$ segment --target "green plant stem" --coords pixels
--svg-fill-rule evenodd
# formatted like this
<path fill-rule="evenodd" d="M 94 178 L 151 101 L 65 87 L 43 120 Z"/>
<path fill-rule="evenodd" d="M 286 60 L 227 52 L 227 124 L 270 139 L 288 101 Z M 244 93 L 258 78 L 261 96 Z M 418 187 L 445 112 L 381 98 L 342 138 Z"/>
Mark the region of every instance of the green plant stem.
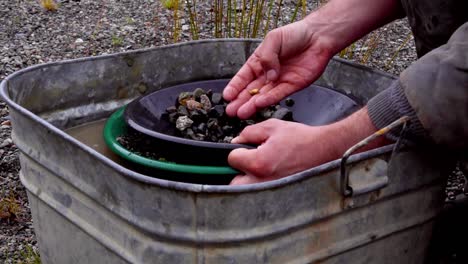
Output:
<path fill-rule="evenodd" d="M 173 33 L 173 39 L 174 43 L 178 42 L 179 38 L 179 27 L 180 23 L 178 9 L 179 11 L 179 0 L 175 0 L 173 15 L 174 21 L 173 26 L 174 24 Z"/>
<path fill-rule="evenodd" d="M 279 0 L 277 12 L 274 25 L 274 28 L 277 28 L 278 26 L 278 22 L 281 15 L 282 8 L 282 4 L 283 0 Z"/>
<path fill-rule="evenodd" d="M 261 22 L 265 19 L 263 17 L 264 13 L 263 10 L 264 8 L 265 0 L 260 0 L 262 1 L 257 1 L 256 15 L 255 18 L 254 28 L 252 37 L 255 38 L 257 37 L 258 31 L 260 27 Z M 261 4 L 258 4 L 259 3 Z"/>
<path fill-rule="evenodd" d="M 238 33 L 239 28 L 238 30 L 238 26 L 239 22 L 238 24 L 237 8 L 237 0 L 234 0 L 234 33 L 234 37 L 239 37 L 238 35 L 239 31 Z"/>
<path fill-rule="evenodd" d="M 264 32 L 266 36 L 267 32 L 268 34 L 270 22 L 271 16 L 273 5 L 275 0 L 270 0 L 268 9 L 267 14 L 267 18 L 265 22 Z"/>
<path fill-rule="evenodd" d="M 364 64 L 366 64 L 368 60 L 373 53 L 375 49 L 377 46 L 379 38 L 381 33 L 376 33 L 372 39 L 371 40 L 369 48 L 366 53 L 363 57 L 361 61 Z"/>
<path fill-rule="evenodd" d="M 306 0 L 302 0 L 302 18 L 306 17 L 307 13 L 307 7 Z"/>
<path fill-rule="evenodd" d="M 411 39 L 412 33 L 409 33 L 405 40 L 403 42 L 394 53 L 389 61 L 386 63 L 385 68 L 387 70 L 389 69 L 392 64 L 393 64 L 394 60 L 401 50 L 409 41 Z"/>
<path fill-rule="evenodd" d="M 218 23 L 219 23 L 218 27 L 219 33 L 219 37 L 223 37 L 223 4 L 224 6 L 223 0 L 218 0 L 218 5 L 219 9 L 218 16 Z"/>
<path fill-rule="evenodd" d="M 186 5 L 189 13 L 190 23 L 190 28 L 193 40 L 197 40 L 198 38 L 198 27 L 196 19 L 196 11 L 195 0 L 193 0 L 193 4 L 188 0 L 186 0 Z M 192 12 L 192 5 L 194 9 Z"/>
<path fill-rule="evenodd" d="M 228 37 L 230 38 L 232 37 L 231 32 L 231 17 L 232 5 L 231 7 L 232 3 L 231 0 L 228 0 L 227 3 L 228 7 L 227 8 L 227 29 Z"/>
<path fill-rule="evenodd" d="M 252 18 L 254 10 L 253 11 L 254 7 L 254 1 L 256 0 L 250 0 L 250 5 L 248 17 L 248 22 L 247 27 L 248 31 L 247 32 L 247 36 L 250 37 L 251 35 Z"/>
<path fill-rule="evenodd" d="M 298 0 L 297 5 L 296 3 L 295 9 L 293 13 L 293 15 L 291 19 L 291 22 L 289 23 L 291 23 L 295 22 L 297 15 L 299 9 L 301 5 L 301 1 L 299 0 Z"/>
<path fill-rule="evenodd" d="M 241 36 L 245 38 L 245 30 L 244 23 L 246 8 L 246 1 L 248 0 L 242 0 L 242 10 L 240 22 L 240 31 L 239 36 Z"/>

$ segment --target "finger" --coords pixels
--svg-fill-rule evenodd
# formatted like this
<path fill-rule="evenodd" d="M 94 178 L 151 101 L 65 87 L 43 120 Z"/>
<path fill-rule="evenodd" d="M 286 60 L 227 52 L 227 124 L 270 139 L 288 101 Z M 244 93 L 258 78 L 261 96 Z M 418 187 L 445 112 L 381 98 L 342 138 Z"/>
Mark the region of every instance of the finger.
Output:
<path fill-rule="evenodd" d="M 230 185 L 243 185 L 256 183 L 264 181 L 252 175 L 237 175 L 230 183 Z"/>
<path fill-rule="evenodd" d="M 262 66 L 260 62 L 256 56 L 251 56 L 245 64 L 241 68 L 238 72 L 231 80 L 225 88 L 223 92 L 223 96 L 225 100 L 230 101 L 234 100 L 246 87 L 258 77 L 264 73 Z"/>
<path fill-rule="evenodd" d="M 270 89 L 267 92 L 259 94 L 255 99 L 255 107 L 258 108 L 263 108 L 277 103 L 286 97 L 290 95 L 298 90 L 298 87 L 289 83 L 281 83 L 277 85 L 277 86 Z"/>
<path fill-rule="evenodd" d="M 238 144 L 244 144 L 248 143 L 255 144 L 259 145 L 265 142 L 269 137 L 271 132 L 273 132 L 269 128 L 267 123 L 263 122 L 258 124 L 248 126 L 243 129 L 240 134 L 231 141 L 231 143 Z"/>
<path fill-rule="evenodd" d="M 254 81 L 249 84 L 244 90 L 240 92 L 236 99 L 229 103 L 226 109 L 226 113 L 230 116 L 236 116 L 238 111 L 241 106 L 250 101 L 253 97 L 250 93 L 250 90 L 255 89 L 259 89 L 260 87 L 260 92 L 265 81 L 265 77 L 261 76 Z M 254 100 L 253 100 L 249 103 L 253 105 L 254 105 Z M 245 116 L 241 118 L 247 118 L 250 116 Z"/>
<path fill-rule="evenodd" d="M 282 41 L 282 30 L 278 29 L 272 31 L 267 34 L 264 41 L 263 41 L 261 46 L 257 49 L 255 53 L 263 67 L 265 71 L 266 75 L 267 82 L 272 82 L 277 80 L 279 76 L 280 70 L 280 64 L 279 55 L 281 51 Z"/>
<path fill-rule="evenodd" d="M 270 90 L 272 89 L 273 85 L 272 83 L 268 83 L 267 85 L 263 86 L 260 90 L 260 95 L 256 95 L 243 104 L 239 106 L 237 112 L 237 116 L 242 119 L 246 119 L 250 117 L 256 113 L 259 108 L 257 106 L 256 101 L 256 97 L 261 95 L 262 93 L 266 93 Z"/>

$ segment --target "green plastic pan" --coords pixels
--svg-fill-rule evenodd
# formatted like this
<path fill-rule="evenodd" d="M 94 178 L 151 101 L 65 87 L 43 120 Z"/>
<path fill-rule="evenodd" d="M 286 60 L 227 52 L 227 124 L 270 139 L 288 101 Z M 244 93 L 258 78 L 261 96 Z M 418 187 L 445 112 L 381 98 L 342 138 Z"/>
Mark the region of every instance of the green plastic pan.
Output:
<path fill-rule="evenodd" d="M 132 152 L 123 147 L 116 139 L 127 132 L 128 128 L 123 115 L 125 110 L 124 106 L 112 114 L 106 122 L 103 133 L 105 143 L 112 151 L 125 160 L 136 166 L 140 172 L 143 171 L 147 174 L 152 174 L 158 178 L 175 179 L 186 182 L 201 182 L 206 183 L 207 177 L 212 177 L 207 181 L 210 182 L 216 177 L 221 181 L 227 181 L 237 174 L 239 174 L 239 172 L 228 166 L 208 166 L 181 164 L 150 159 Z"/>

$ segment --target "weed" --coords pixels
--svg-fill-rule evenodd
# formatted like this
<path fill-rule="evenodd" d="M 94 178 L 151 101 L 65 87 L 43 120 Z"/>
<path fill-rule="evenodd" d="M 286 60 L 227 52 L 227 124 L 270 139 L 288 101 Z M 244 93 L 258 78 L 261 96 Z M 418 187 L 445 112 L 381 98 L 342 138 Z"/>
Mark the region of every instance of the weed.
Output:
<path fill-rule="evenodd" d="M 123 45 L 124 39 L 123 37 L 115 35 L 112 35 L 112 40 L 111 38 L 112 46 L 117 47 L 119 47 Z"/>
<path fill-rule="evenodd" d="M 264 33 L 266 34 L 269 30 L 270 23 L 273 6 L 273 4 L 275 0 L 270 0 L 267 13 L 267 17 L 265 22 Z"/>
<path fill-rule="evenodd" d="M 172 10 L 177 7 L 178 7 L 178 0 L 162 0 L 163 6 L 167 9 Z"/>
<path fill-rule="evenodd" d="M 280 18 L 282 14 L 281 14 L 283 2 L 283 0 L 277 0 L 279 1 L 278 6 L 277 12 L 274 25 L 274 28 L 277 28 L 278 27 L 278 23 L 279 19 Z"/>
<path fill-rule="evenodd" d="M 0 219 L 6 219 L 10 220 L 14 219 L 18 219 L 22 212 L 23 211 L 20 202 L 16 199 L 14 194 L 13 193 L 11 191 L 9 197 L 5 197 L 0 199 Z"/>
<path fill-rule="evenodd" d="M 403 42 L 397 49 L 394 53 L 393 55 L 386 64 L 385 67 L 386 70 L 389 70 L 391 65 L 393 64 L 394 60 L 404 46 L 408 43 L 412 36 L 412 33 L 409 33 L 405 40 Z"/>
<path fill-rule="evenodd" d="M 96 25 L 93 30 L 90 37 L 90 44 L 88 45 L 87 54 L 90 55 L 96 55 L 95 51 L 91 52 L 91 47 L 93 47 L 93 45 L 92 45 L 96 38 L 96 34 L 100 29 L 102 24 L 102 20 L 105 16 L 105 13 L 107 5 L 107 1 L 105 0 L 101 2 L 103 3 L 102 4 L 98 21 L 97 21 Z"/>
<path fill-rule="evenodd" d="M 172 12 L 173 18 L 172 16 L 173 22 L 173 29 L 172 33 L 173 37 L 173 41 L 174 43 L 178 42 L 180 34 L 181 28 L 179 13 L 179 9 L 180 1 L 178 0 L 162 0 L 163 5 L 166 9 L 174 11 Z"/>
<path fill-rule="evenodd" d="M 298 1 L 295 8 L 290 22 L 292 23 L 296 21 L 297 14 L 300 7 L 302 3 L 300 2 L 302 1 Z"/>
<path fill-rule="evenodd" d="M 371 43 L 367 44 L 367 39 L 366 41 L 363 45 L 363 47 L 367 47 L 368 48 L 366 53 L 363 56 L 361 60 L 362 65 L 363 64 L 366 64 L 371 56 L 377 48 L 380 37 L 381 31 L 380 33 L 376 32 L 370 37 L 370 42 Z"/>
<path fill-rule="evenodd" d="M 40 3 L 42 7 L 49 11 L 56 11 L 58 7 L 56 2 L 53 0 L 41 0 Z"/>
<path fill-rule="evenodd" d="M 173 39 L 174 43 L 178 42 L 180 34 L 181 28 L 180 20 L 179 15 L 179 0 L 173 0 L 174 4 L 173 9 L 172 7 L 173 13 L 173 35 Z"/>
<path fill-rule="evenodd" d="M 135 20 L 134 19 L 130 17 L 126 17 L 125 19 L 127 24 L 129 24 L 130 25 L 135 23 Z"/>
<path fill-rule="evenodd" d="M 39 253 L 32 248 L 31 246 L 27 245 L 26 246 L 24 250 L 20 252 L 20 261 L 19 259 L 17 263 L 20 264 L 41 264 L 41 261 Z"/>
<path fill-rule="evenodd" d="M 190 23 L 190 27 L 192 35 L 192 39 L 197 40 L 199 39 L 198 33 L 199 31 L 198 26 L 197 15 L 196 4 L 196 0 L 192 0 L 192 2 L 191 2 L 188 0 L 186 0 L 186 5 L 189 13 Z M 193 7 L 193 11 L 192 9 Z"/>

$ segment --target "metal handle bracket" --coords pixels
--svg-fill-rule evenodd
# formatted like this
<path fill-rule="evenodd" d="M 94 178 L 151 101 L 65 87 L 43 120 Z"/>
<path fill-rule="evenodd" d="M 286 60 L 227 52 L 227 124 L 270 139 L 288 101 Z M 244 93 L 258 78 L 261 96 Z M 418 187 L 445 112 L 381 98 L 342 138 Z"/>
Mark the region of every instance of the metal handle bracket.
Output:
<path fill-rule="evenodd" d="M 403 124 L 403 128 L 400 135 L 400 136 L 395 146 L 394 151 L 399 147 L 400 141 L 403 136 L 406 129 L 407 124 L 410 119 L 408 116 L 404 116 L 385 127 L 379 130 L 373 134 L 361 141 L 356 144 L 347 150 L 344 154 L 341 160 L 340 167 L 340 188 L 343 196 L 348 197 L 353 195 L 353 189 L 349 183 L 349 171 L 347 171 L 347 162 L 350 156 L 356 151 L 367 145 L 374 140 L 379 137 L 386 134 L 393 129 Z M 379 181 L 369 185 L 368 187 L 361 187 L 368 192 L 379 189 L 383 187 L 388 183 L 383 180 L 379 180 Z M 363 193 L 361 190 L 359 193 Z"/>

